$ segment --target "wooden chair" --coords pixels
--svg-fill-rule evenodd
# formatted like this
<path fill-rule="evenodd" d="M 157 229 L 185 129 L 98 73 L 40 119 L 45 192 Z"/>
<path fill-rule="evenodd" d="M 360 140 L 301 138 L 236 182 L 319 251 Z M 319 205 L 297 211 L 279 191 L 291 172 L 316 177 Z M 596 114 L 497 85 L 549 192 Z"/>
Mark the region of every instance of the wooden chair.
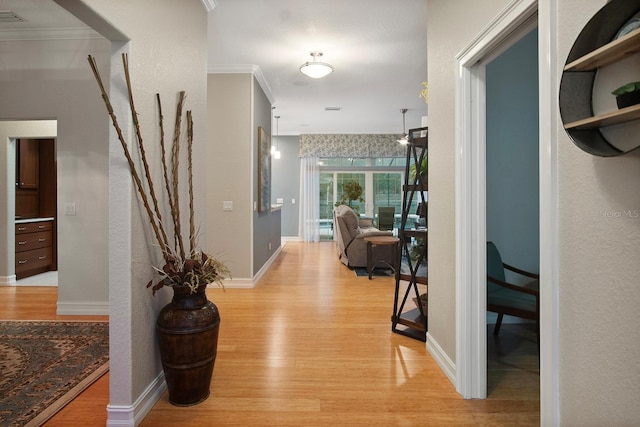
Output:
<path fill-rule="evenodd" d="M 395 207 L 378 207 L 378 229 L 382 231 L 385 230 L 394 230 L 395 214 Z"/>
<path fill-rule="evenodd" d="M 496 246 L 491 242 L 487 242 L 487 310 L 498 314 L 493 335 L 498 336 L 504 314 L 527 319 L 535 320 L 536 324 L 537 338 L 539 344 L 539 275 L 522 270 L 504 263 Z M 505 269 L 534 280 L 522 285 L 518 285 L 506 282 L 505 275 Z"/>

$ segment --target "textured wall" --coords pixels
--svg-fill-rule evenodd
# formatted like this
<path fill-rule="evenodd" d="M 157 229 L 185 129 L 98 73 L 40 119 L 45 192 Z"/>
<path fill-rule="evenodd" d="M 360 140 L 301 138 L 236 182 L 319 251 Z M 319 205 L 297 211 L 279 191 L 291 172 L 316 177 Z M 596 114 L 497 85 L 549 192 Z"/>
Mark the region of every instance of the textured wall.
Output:
<path fill-rule="evenodd" d="M 131 76 L 137 109 L 143 125 L 143 137 L 148 144 L 148 152 L 151 164 L 158 164 L 159 152 L 157 143 L 159 136 L 155 95 L 160 92 L 167 129 L 173 129 L 176 95 L 181 89 L 188 93 L 186 108 L 193 111 L 194 129 L 194 171 L 196 212 L 204 212 L 205 155 L 207 135 L 206 108 L 206 42 L 207 14 L 201 1 L 139 0 L 132 2 L 114 2 L 110 0 L 84 0 L 83 2 L 131 39 L 129 44 L 114 43 L 114 49 L 128 50 Z M 109 172 L 111 190 L 110 197 L 111 242 L 119 242 L 110 246 L 110 301 L 112 333 L 111 338 L 111 406 L 132 405 L 145 391 L 161 371 L 154 332 L 156 314 L 172 294 L 167 289 L 154 298 L 144 285 L 154 276 L 150 266 L 159 262 L 158 252 L 150 245 L 152 239 L 148 229 L 146 216 L 142 211 L 136 194 L 131 191 L 131 180 L 126 178 L 121 149 L 111 133 L 112 157 Z M 112 89 L 112 97 L 116 102 L 116 113 L 125 123 L 127 118 L 122 80 L 118 78 L 118 83 Z M 120 58 L 116 57 L 112 70 L 121 70 Z M 187 211 L 187 199 L 183 197 L 183 212 Z M 129 221 L 121 218 L 122 213 L 130 216 Z M 68 0 L 64 4 L 79 2 Z M 204 224 L 201 231 L 206 236 Z M 158 171 L 156 181 L 160 180 Z"/>
<path fill-rule="evenodd" d="M 640 336 L 638 332 L 640 297 L 637 286 L 640 282 L 640 193 L 637 186 L 640 181 L 640 153 L 631 153 L 617 158 L 598 158 L 579 150 L 560 127 L 558 136 L 560 228 L 559 301 L 560 313 L 559 338 L 560 424 L 569 426 L 636 425 L 640 419 L 640 363 Z M 602 0 L 561 0 L 558 9 L 558 67 L 563 66 L 571 46 L 584 25 L 606 2 Z"/>

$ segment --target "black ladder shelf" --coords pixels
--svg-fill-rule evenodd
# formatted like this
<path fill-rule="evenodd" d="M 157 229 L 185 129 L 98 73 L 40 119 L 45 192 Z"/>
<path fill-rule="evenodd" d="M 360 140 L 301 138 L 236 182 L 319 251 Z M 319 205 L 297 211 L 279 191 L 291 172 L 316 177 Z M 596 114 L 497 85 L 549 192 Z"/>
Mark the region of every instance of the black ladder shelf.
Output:
<path fill-rule="evenodd" d="M 428 127 L 423 127 L 409 130 L 403 191 L 401 226 L 397 233 L 400 240 L 400 250 L 398 254 L 394 303 L 392 319 L 392 331 L 422 341 L 426 341 L 427 321 L 426 299 L 427 291 L 427 238 L 426 209 L 428 197 L 428 187 L 426 170 L 424 176 L 420 172 L 420 165 L 427 161 L 428 145 Z M 418 202 L 418 207 L 415 213 L 420 218 L 425 216 L 425 224 L 419 224 L 413 213 L 414 201 Z"/>

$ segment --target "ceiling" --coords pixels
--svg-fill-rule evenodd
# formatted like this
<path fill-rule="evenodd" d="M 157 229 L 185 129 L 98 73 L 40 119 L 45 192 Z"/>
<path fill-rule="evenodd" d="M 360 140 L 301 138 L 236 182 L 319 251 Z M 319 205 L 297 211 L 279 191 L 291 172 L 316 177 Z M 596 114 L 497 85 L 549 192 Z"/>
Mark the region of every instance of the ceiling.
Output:
<path fill-rule="evenodd" d="M 402 108 L 407 108 L 406 129 L 421 126 L 421 117 L 427 115 L 427 105 L 420 96 L 423 81 L 427 80 L 426 35 L 426 0 L 215 0 L 215 6 L 208 16 L 208 72 L 254 72 L 275 107 L 274 114 L 281 116 L 276 125 L 274 118 L 272 134 L 282 135 L 348 133 L 402 133 L 403 127 Z M 12 10 L 27 22 L 3 22 L 0 15 L 0 40 L 34 37 L 47 38 L 59 31 L 80 33 L 89 31 L 82 23 L 51 0 L 0 0 L 0 11 Z M 299 72 L 300 64 L 311 60 L 310 51 L 323 51 L 322 61 L 330 63 L 335 71 L 323 79 L 312 79 Z"/>

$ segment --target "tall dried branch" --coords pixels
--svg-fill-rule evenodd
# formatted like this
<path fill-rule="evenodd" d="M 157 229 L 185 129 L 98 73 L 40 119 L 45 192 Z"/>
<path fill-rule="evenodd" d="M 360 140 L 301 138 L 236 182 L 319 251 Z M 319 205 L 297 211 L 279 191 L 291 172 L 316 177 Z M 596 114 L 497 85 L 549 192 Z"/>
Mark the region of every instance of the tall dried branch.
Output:
<path fill-rule="evenodd" d="M 112 123 L 117 133 L 118 138 L 121 144 L 137 189 L 140 196 L 141 197 L 156 239 L 161 248 L 165 247 L 162 239 L 159 230 L 156 220 L 149 204 L 145 190 L 134 163 L 131 156 L 129 149 L 118 122 L 109 97 L 106 91 L 97 66 L 96 59 L 89 54 L 88 60 L 100 89 L 102 97 L 109 115 L 111 117 Z M 169 261 L 169 254 L 164 250 L 162 251 L 165 261 Z"/>
<path fill-rule="evenodd" d="M 172 213 L 175 225 L 174 235 L 178 245 L 180 257 L 184 260 L 185 256 L 184 244 L 181 233 L 181 224 L 179 204 L 179 166 L 180 144 L 180 135 L 182 119 L 182 113 L 185 96 L 185 91 L 181 91 L 179 95 L 179 100 L 177 105 L 176 118 L 172 150 L 172 177 L 174 201 L 175 205 Z"/>
<path fill-rule="evenodd" d="M 193 181 L 193 160 L 192 156 L 193 144 L 193 124 L 192 113 L 189 109 L 187 112 L 187 142 L 188 164 L 188 178 L 189 194 L 190 232 L 189 236 L 190 244 L 190 253 L 194 255 L 196 244 L 194 211 Z"/>
<path fill-rule="evenodd" d="M 130 105 L 131 112 L 138 142 L 138 145 L 145 174 L 149 188 L 149 193 L 152 200 L 155 213 L 158 219 L 158 227 L 163 240 L 162 251 L 166 252 L 169 242 L 162 223 L 162 217 L 156 195 L 155 188 L 150 171 L 144 146 L 142 134 L 140 129 L 139 116 L 135 108 L 133 93 L 130 77 L 128 59 L 127 53 L 123 53 L 122 58 Z"/>
<path fill-rule="evenodd" d="M 173 213 L 175 209 L 170 182 L 166 157 L 165 137 L 164 126 L 164 118 L 162 110 L 162 105 L 160 96 L 157 92 L 156 97 L 158 105 L 160 135 L 161 157 L 165 187 L 167 194 L 167 198 L 171 214 L 173 219 Z M 174 222 L 174 228 L 175 226 L 175 220 Z M 175 243 L 175 237 L 174 240 Z"/>

